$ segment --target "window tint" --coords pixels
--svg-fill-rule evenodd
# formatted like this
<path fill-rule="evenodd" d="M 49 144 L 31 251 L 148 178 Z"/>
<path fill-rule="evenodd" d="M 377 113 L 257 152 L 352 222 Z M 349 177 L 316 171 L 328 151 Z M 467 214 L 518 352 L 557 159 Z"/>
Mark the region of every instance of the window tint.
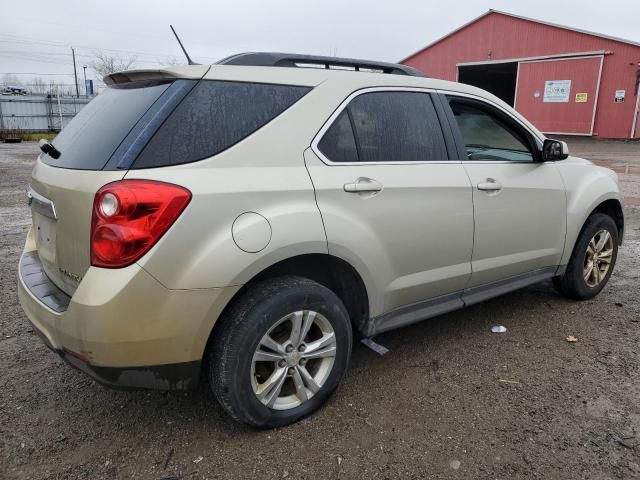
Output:
<path fill-rule="evenodd" d="M 133 168 L 146 168 L 186 163 L 212 156 L 234 145 L 273 119 L 302 97 L 310 88 L 306 87 L 221 81 L 201 81 L 178 106 L 155 134 L 149 143 L 135 162 Z"/>
<path fill-rule="evenodd" d="M 472 160 L 532 161 L 533 157 L 528 141 L 522 132 L 496 112 L 491 112 L 491 107 L 478 106 L 476 102 L 458 98 L 450 97 L 449 101 L 463 138 L 466 147 L 467 159 Z"/>
<path fill-rule="evenodd" d="M 96 170 L 102 169 L 118 146 L 149 108 L 169 87 L 170 83 L 156 84 L 145 82 L 137 82 L 121 87 L 108 87 L 85 106 L 54 139 L 52 143 L 61 154 L 57 160 L 45 154 L 41 157 L 43 162 L 53 166 L 73 169 Z"/>
<path fill-rule="evenodd" d="M 347 110 L 345 109 L 334 122 L 322 138 L 318 145 L 319 149 L 326 157 L 335 162 L 358 162 L 358 156 L 356 144 Z"/>
<path fill-rule="evenodd" d="M 448 159 L 443 134 L 430 95 L 425 93 L 389 91 L 367 93 L 357 96 L 348 106 L 332 125 L 319 143 L 319 148 L 330 160 L 338 162 L 345 161 L 379 162 L 426 161 Z"/>

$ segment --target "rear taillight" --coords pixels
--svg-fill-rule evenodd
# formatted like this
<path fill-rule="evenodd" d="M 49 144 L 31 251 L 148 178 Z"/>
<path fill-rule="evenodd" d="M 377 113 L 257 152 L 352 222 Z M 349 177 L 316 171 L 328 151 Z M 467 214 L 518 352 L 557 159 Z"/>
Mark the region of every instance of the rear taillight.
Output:
<path fill-rule="evenodd" d="M 118 268 L 127 266 L 139 259 L 153 246 L 175 221 L 190 201 L 191 193 L 185 188 L 172 184 L 148 180 L 136 180 L 132 179 L 113 182 L 102 187 L 96 194 L 94 201 L 91 232 L 91 265 L 101 267 Z"/>

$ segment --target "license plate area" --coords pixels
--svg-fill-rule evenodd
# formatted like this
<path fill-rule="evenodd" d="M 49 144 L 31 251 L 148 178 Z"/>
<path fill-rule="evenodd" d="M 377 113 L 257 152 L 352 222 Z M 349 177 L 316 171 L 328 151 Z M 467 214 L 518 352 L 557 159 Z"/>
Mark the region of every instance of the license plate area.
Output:
<path fill-rule="evenodd" d="M 54 203 L 29 187 L 26 193 L 31 207 L 32 215 L 33 230 L 36 242 L 36 246 L 40 259 L 44 262 L 52 265 L 56 264 L 56 231 L 57 215 Z"/>
<path fill-rule="evenodd" d="M 42 261 L 49 264 L 56 264 L 56 221 L 48 217 L 44 216 L 34 209 L 32 209 L 33 229 L 35 236 L 37 251 Z"/>

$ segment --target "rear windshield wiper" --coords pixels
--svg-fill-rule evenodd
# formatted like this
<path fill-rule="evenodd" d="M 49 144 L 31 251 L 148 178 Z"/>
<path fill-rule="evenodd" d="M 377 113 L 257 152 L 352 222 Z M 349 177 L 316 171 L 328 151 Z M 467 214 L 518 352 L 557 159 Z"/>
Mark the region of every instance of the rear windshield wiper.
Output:
<path fill-rule="evenodd" d="M 42 138 L 39 142 L 39 146 L 41 150 L 41 151 L 55 159 L 59 158 L 61 154 L 61 152 L 54 147 L 53 144 Z"/>

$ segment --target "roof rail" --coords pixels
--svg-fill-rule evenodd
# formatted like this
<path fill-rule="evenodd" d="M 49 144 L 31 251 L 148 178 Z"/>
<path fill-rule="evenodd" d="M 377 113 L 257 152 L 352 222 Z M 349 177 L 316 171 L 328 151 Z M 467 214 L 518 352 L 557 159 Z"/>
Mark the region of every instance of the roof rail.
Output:
<path fill-rule="evenodd" d="M 248 52 L 234 55 L 225 58 L 215 63 L 223 65 L 266 66 L 289 67 L 303 67 L 307 66 L 324 67 L 325 69 L 340 68 L 352 69 L 356 71 L 366 70 L 379 71 L 383 73 L 425 77 L 423 73 L 411 67 L 400 64 L 345 58 L 284 53 L 260 52 Z"/>

